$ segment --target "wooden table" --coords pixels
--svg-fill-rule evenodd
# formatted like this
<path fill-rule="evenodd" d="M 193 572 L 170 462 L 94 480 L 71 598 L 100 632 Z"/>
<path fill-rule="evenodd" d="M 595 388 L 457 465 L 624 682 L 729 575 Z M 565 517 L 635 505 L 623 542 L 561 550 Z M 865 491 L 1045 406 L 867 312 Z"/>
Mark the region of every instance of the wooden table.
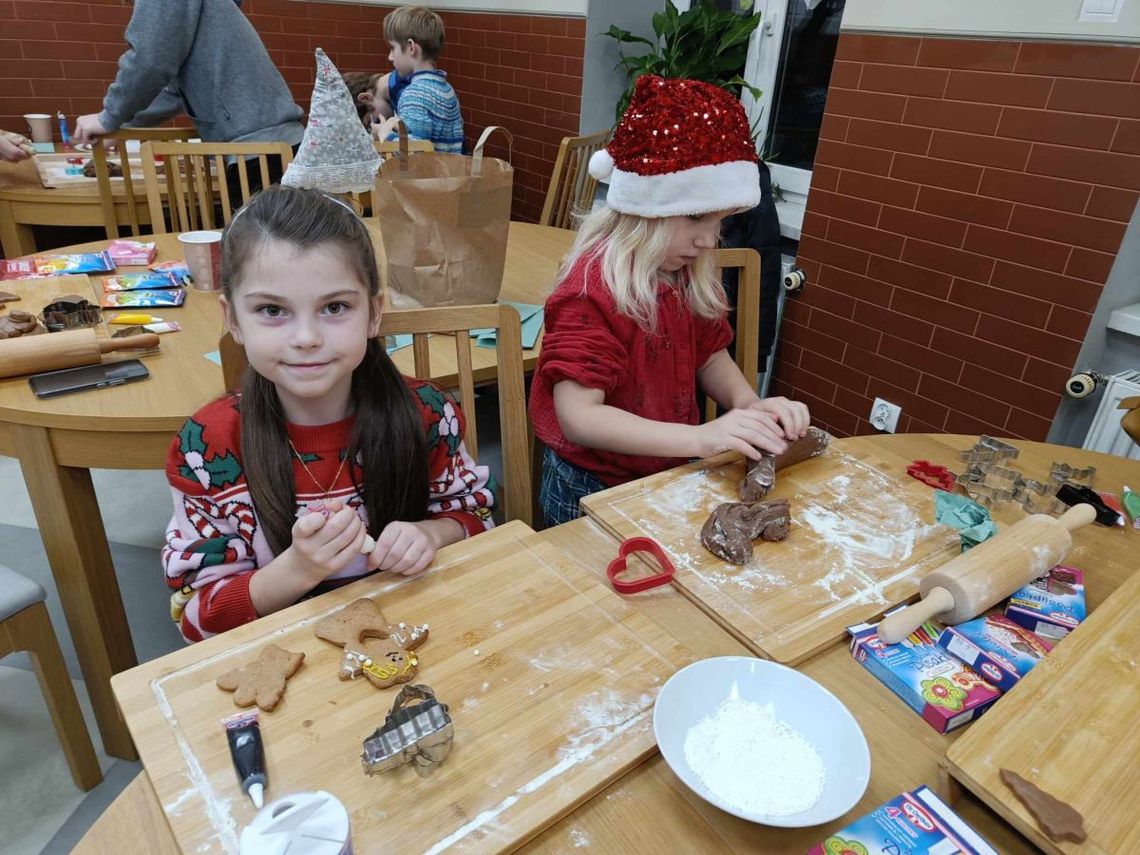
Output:
<path fill-rule="evenodd" d="M 136 753 L 116 708 L 109 684 L 110 676 L 137 663 L 89 470 L 93 468 L 162 469 L 169 441 L 190 414 L 223 391 L 221 369 L 203 355 L 216 349 L 223 322 L 215 294 L 189 291 L 185 306 L 161 311 L 161 316 L 181 323 L 183 331 L 162 336 L 161 353 L 145 357 L 151 380 L 98 392 L 38 401 L 31 392 L 25 378 L 0 379 L 0 453 L 19 458 L 44 545 L 60 594 L 107 754 L 132 759 Z M 574 232 L 524 223 L 511 223 L 502 296 L 519 302 L 542 303 L 552 287 L 555 270 L 573 240 Z M 454 348 L 432 347 L 432 368 L 444 384 L 454 372 Z M 477 382 L 494 380 L 494 350 L 473 347 Z M 158 261 L 180 258 L 176 235 L 158 235 Z M 412 374 L 411 347 L 395 354 L 398 367 Z M 59 253 L 104 249 L 107 241 L 60 249 Z M 532 368 L 538 355 L 538 347 L 525 353 L 525 366 Z"/>
<path fill-rule="evenodd" d="M 5 257 L 10 259 L 37 252 L 32 227 L 38 225 L 67 226 L 104 226 L 104 216 L 97 182 L 93 178 L 88 184 L 55 188 L 44 188 L 33 163 L 30 159 L 16 163 L 0 162 L 0 243 Z M 122 181 L 111 184 L 118 224 L 130 228 L 126 196 Z M 134 185 L 138 217 L 141 223 L 150 223 L 144 185 L 138 180 Z M 87 158 L 90 153 L 76 153 Z"/>
<path fill-rule="evenodd" d="M 948 796 L 939 761 L 963 730 L 941 736 L 852 659 L 844 644 L 835 644 L 798 667 L 842 699 L 859 722 L 867 738 L 872 758 L 871 784 L 860 803 L 845 816 L 829 824 L 809 829 L 776 829 L 748 823 L 716 809 L 689 790 L 656 754 L 530 841 L 523 850 L 555 853 L 589 845 L 606 852 L 678 851 L 721 852 L 801 852 L 898 793 L 925 784 Z M 140 775 L 88 833 L 75 852 L 160 853 L 177 851 L 147 775 Z M 745 647 L 678 592 L 667 587 L 635 596 L 637 607 L 698 656 L 749 655 Z M 1088 604 L 1093 610 L 1125 579 L 1136 572 L 1136 534 L 1099 528 L 1068 559 L 1075 565 L 1088 567 Z M 1121 481 L 1140 482 L 1140 462 L 1040 443 L 1016 442 L 1022 451 L 1018 466 L 1034 472 L 1056 460 L 1098 467 L 1097 485 L 1118 490 Z M 555 547 L 600 577 L 616 551 L 617 542 L 592 520 L 583 519 L 533 535 L 533 540 Z M 952 466 L 957 450 L 970 446 L 974 437 L 903 435 L 838 440 L 838 446 L 874 443 L 880 453 L 909 459 L 924 458 Z M 1034 848 L 981 802 L 966 793 L 955 806 L 960 815 L 1001 852 L 1034 852 Z"/>

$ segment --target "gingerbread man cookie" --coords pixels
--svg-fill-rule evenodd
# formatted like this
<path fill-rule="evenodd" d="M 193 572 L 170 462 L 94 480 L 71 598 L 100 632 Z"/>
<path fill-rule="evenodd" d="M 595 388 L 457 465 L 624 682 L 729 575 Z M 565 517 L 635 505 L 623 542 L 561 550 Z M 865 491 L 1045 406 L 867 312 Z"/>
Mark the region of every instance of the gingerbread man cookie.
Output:
<path fill-rule="evenodd" d="M 284 694 L 287 680 L 300 668 L 305 656 L 304 652 L 294 653 L 271 644 L 263 648 L 257 660 L 239 668 L 227 672 L 216 678 L 216 685 L 223 690 L 233 692 L 234 703 L 242 708 L 255 704 L 265 712 L 271 711 L 277 706 Z"/>
<path fill-rule="evenodd" d="M 386 688 L 412 679 L 418 671 L 418 658 L 413 651 L 427 639 L 429 632 L 428 625 L 389 624 L 372 599 L 361 598 L 319 622 L 314 630 L 318 637 L 344 648 L 339 676 L 341 680 L 353 679 L 362 675 L 379 688 Z"/>

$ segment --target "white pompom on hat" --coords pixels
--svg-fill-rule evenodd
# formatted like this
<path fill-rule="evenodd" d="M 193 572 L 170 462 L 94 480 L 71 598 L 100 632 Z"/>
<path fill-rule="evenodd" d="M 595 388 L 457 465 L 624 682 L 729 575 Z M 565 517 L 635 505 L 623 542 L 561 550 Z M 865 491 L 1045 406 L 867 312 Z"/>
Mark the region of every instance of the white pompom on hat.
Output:
<path fill-rule="evenodd" d="M 589 172 L 597 180 L 610 183 L 605 203 L 614 210 L 646 217 L 668 217 L 750 209 L 760 203 L 758 157 L 743 105 L 727 90 L 706 82 L 644 75 L 637 80 L 633 97 L 607 148 L 597 152 L 589 159 Z"/>

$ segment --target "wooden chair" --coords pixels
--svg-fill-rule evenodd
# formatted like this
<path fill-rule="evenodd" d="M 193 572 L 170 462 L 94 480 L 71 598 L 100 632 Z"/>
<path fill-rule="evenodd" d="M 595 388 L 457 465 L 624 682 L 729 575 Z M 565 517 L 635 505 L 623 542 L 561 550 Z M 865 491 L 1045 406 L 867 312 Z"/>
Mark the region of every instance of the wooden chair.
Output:
<path fill-rule="evenodd" d="M 40 686 L 74 781 L 85 792 L 102 782 L 102 773 L 54 631 L 44 602 L 45 592 L 39 585 L 0 563 L 0 657 L 19 651 L 26 651 L 30 654 Z M 15 776 L 16 769 L 8 770 L 10 776 Z"/>
<path fill-rule="evenodd" d="M 103 140 L 114 141 L 117 151 L 110 162 L 117 161 L 122 168 L 122 184 L 131 234 L 136 237 L 142 234 L 134 181 L 129 165 L 127 142 L 168 141 L 183 141 L 192 137 L 196 132 L 192 127 L 145 129 L 123 129 L 115 133 L 104 136 Z M 106 146 L 96 142 L 91 148 L 107 237 L 109 241 L 118 238 L 120 233 Z"/>
<path fill-rule="evenodd" d="M 215 205 L 221 206 L 223 226 L 231 221 L 234 213 L 226 171 L 227 158 L 236 157 L 241 204 L 250 199 L 249 158 L 256 164 L 262 187 L 270 186 L 269 156 L 280 157 L 282 171 L 292 162 L 292 148 L 283 142 L 223 143 L 149 142 L 142 145 L 142 161 L 152 228 L 156 234 L 168 232 L 167 209 L 169 213 L 170 232 L 216 228 Z M 155 157 L 162 157 L 165 161 L 164 179 L 160 182 Z"/>
<path fill-rule="evenodd" d="M 464 441 L 471 456 L 478 459 L 478 448 L 470 330 L 496 328 L 497 379 L 501 440 L 504 476 L 497 499 L 503 503 L 505 520 L 520 520 L 530 525 L 532 505 L 528 453 L 530 431 L 526 410 L 520 317 L 514 307 L 495 305 L 446 307 L 384 312 L 381 324 L 380 336 L 413 335 L 414 376 L 423 380 L 431 377 L 428 336 L 454 336 L 459 400 L 467 417 Z M 247 364 L 244 349 L 226 332 L 218 342 L 226 390 L 238 390 Z"/>
<path fill-rule="evenodd" d="M 758 355 L 759 345 L 760 254 L 750 248 L 722 248 L 714 251 L 714 259 L 718 276 L 726 269 L 739 269 L 738 282 L 738 294 L 734 335 L 735 347 L 735 361 L 750 386 L 756 389 L 759 377 Z M 543 526 L 543 518 L 539 501 L 544 445 L 538 438 L 532 436 L 531 463 L 532 527 L 540 530 Z M 707 422 L 717 417 L 717 403 L 707 397 L 703 420 Z"/>
<path fill-rule="evenodd" d="M 593 203 L 597 182 L 589 173 L 588 164 L 592 154 L 604 147 L 610 135 L 609 130 L 585 136 L 562 138 L 539 223 L 560 228 L 577 229 L 576 215 L 589 210 Z"/>

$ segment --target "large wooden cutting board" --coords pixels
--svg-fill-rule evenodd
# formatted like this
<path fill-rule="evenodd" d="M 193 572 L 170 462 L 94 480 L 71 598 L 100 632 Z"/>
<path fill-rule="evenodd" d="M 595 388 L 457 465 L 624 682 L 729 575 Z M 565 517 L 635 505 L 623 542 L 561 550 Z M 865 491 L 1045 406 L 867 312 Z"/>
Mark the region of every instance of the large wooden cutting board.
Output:
<path fill-rule="evenodd" d="M 584 498 L 586 512 L 620 539 L 649 535 L 663 544 L 676 566 L 675 586 L 758 655 L 795 665 L 844 637 L 846 626 L 867 620 L 916 595 L 918 579 L 959 552 L 957 533 L 933 522 L 933 490 L 906 475 L 901 460 L 890 460 L 857 439 L 839 441 L 821 456 L 780 473 L 771 498 L 790 498 L 793 527 L 788 539 L 780 543 L 756 542 L 752 562 L 742 567 L 719 560 L 700 545 L 700 528 L 721 502 L 738 501 L 744 462 L 732 455 L 713 458 L 633 482 Z"/>
<path fill-rule="evenodd" d="M 267 641 L 307 655 L 278 709 L 261 717 L 269 773 L 268 800 L 293 792 L 323 789 L 335 794 L 349 809 L 356 852 L 500 851 L 516 848 L 653 752 L 652 709 L 659 687 L 692 656 L 663 630 L 547 543 L 527 541 L 532 531 L 517 521 L 442 551 L 435 567 L 421 578 L 369 579 L 116 676 L 112 686 L 179 846 L 186 852 L 235 852 L 240 831 L 256 814 L 250 800 L 239 791 L 219 719 L 236 711 L 230 696 L 214 687 L 215 676 L 254 657 Z M 415 681 L 432 687 L 454 717 L 455 739 L 451 756 L 430 778 L 420 780 L 410 766 L 368 778 L 361 769 L 361 744 L 382 722 L 398 690 L 377 690 L 364 681 L 338 681 L 339 649 L 313 636 L 313 624 L 323 616 L 365 594 L 373 597 L 390 620 L 431 624 L 430 638 L 419 649 L 420 671 Z"/>
<path fill-rule="evenodd" d="M 1136 725 L 1140 718 L 1140 575 L 1138 571 L 1115 591 L 1093 613 L 952 746 L 945 757 L 949 772 L 1043 850 L 1052 853 L 1131 853 L 1140 851 L 1140 730 Z M 1057 798 L 1068 803 L 1082 814 L 1088 839 L 1084 844 L 1055 843 L 1040 831 L 1033 817 L 999 778 L 1002 767 L 1010 769 Z"/>

